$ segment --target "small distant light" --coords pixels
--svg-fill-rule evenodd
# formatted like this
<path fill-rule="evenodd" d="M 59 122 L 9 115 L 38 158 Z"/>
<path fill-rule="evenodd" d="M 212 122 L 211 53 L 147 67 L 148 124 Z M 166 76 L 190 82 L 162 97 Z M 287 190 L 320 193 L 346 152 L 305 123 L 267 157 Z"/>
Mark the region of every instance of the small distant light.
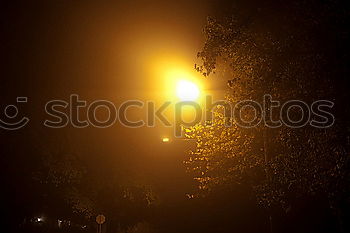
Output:
<path fill-rule="evenodd" d="M 166 137 L 162 139 L 163 143 L 164 141 L 165 143 L 170 141 L 170 139 Z"/>
<path fill-rule="evenodd" d="M 43 218 L 42 217 L 38 217 L 37 220 L 37 222 L 43 222 Z"/>

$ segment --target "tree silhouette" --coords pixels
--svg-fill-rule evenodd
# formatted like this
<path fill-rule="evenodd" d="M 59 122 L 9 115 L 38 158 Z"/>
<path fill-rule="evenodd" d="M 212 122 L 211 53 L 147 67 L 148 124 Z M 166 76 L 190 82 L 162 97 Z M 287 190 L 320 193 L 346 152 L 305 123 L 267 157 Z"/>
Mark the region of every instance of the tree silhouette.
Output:
<path fill-rule="evenodd" d="M 209 18 L 204 31 L 206 39 L 203 49 L 197 55 L 204 62 L 194 67 L 206 77 L 213 76 L 226 79 L 228 86 L 226 101 L 233 104 L 243 100 L 254 100 L 261 103 L 265 94 L 280 102 L 296 99 L 309 103 L 316 100 L 323 99 L 334 101 L 337 107 L 332 111 L 337 121 L 331 128 L 322 129 L 306 126 L 298 129 L 282 126 L 273 128 L 260 124 L 252 128 L 243 128 L 235 121 L 225 116 L 223 107 L 217 107 L 214 111 L 215 119 L 209 124 L 200 124 L 186 130 L 187 137 L 195 139 L 197 146 L 185 163 L 198 182 L 201 191 L 214 192 L 218 186 L 243 183 L 249 185 L 254 189 L 258 202 L 266 207 L 280 206 L 288 211 L 295 199 L 304 195 L 323 195 L 328 197 L 333 208 L 336 202 L 347 197 L 349 193 L 349 187 L 346 181 L 349 177 L 349 132 L 344 117 L 348 116 L 347 93 L 343 91 L 346 61 L 338 58 L 348 56 L 344 33 L 346 17 L 339 6 L 340 2 L 327 2 L 320 4 L 308 3 L 304 1 L 293 1 L 283 6 L 262 6 L 258 4 L 243 15 L 237 9 L 223 18 Z M 277 119 L 280 112 L 270 113 L 270 106 L 265 106 L 261 116 L 271 113 L 271 119 Z M 252 117 L 254 113 L 243 110 L 243 117 Z M 299 116 L 301 112 L 291 111 L 292 118 Z M 231 121 L 231 126 L 227 128 L 227 121 Z"/>

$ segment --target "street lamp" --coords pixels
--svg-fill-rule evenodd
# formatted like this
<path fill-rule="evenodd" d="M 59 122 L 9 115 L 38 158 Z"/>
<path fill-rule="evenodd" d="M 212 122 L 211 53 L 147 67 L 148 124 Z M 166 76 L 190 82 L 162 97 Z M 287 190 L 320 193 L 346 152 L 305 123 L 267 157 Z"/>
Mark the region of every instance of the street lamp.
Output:
<path fill-rule="evenodd" d="M 197 85 L 194 83 L 190 81 L 186 80 L 181 80 L 177 82 L 176 91 L 177 96 L 182 100 L 185 101 L 193 101 L 197 99 L 199 97 L 200 91 Z"/>

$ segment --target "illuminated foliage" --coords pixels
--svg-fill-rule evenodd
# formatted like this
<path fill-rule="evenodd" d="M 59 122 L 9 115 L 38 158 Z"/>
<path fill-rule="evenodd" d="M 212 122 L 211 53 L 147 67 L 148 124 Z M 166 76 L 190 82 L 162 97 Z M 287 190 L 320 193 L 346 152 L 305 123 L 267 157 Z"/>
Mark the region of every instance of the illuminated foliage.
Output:
<path fill-rule="evenodd" d="M 213 75 L 226 79 L 229 89 L 226 100 L 232 103 L 242 100 L 254 100 L 262 103 L 263 94 L 270 94 L 273 98 L 283 102 L 292 99 L 298 99 L 308 102 L 320 99 L 329 99 L 344 107 L 344 111 L 349 112 L 344 104 L 347 94 L 337 91 L 342 84 L 342 78 L 336 77 L 337 72 L 344 63 L 334 64 L 329 50 L 336 51 L 333 37 L 327 37 L 331 33 L 338 39 L 337 43 L 344 43 L 343 38 L 337 37 L 342 31 L 341 25 L 336 31 L 330 25 L 332 20 L 339 20 L 340 16 L 335 17 L 328 6 L 321 6 L 322 10 L 293 4 L 273 17 L 281 19 L 277 21 L 268 16 L 269 9 L 265 9 L 250 18 L 239 16 L 239 12 L 223 19 L 209 18 L 204 31 L 206 38 L 204 46 L 198 57 L 204 62 L 194 67 L 206 77 Z M 326 129 L 319 129 L 308 127 L 293 129 L 283 126 L 273 129 L 261 125 L 248 129 L 238 127 L 234 121 L 231 127 L 226 127 L 222 108 L 216 108 L 215 113 L 216 118 L 211 125 L 199 124 L 187 130 L 187 137 L 194 139 L 197 144 L 196 149 L 191 152 L 188 159 L 185 163 L 188 169 L 199 183 L 199 189 L 203 191 L 215 191 L 216 186 L 242 183 L 249 184 L 255 191 L 258 202 L 264 206 L 280 205 L 287 208 L 292 200 L 303 195 L 323 194 L 330 198 L 348 194 L 348 186 L 345 180 L 349 178 L 348 170 L 349 162 L 349 144 L 346 140 L 349 133 L 341 118 L 333 127 Z M 322 44 L 316 43 L 319 36 L 326 37 Z"/>

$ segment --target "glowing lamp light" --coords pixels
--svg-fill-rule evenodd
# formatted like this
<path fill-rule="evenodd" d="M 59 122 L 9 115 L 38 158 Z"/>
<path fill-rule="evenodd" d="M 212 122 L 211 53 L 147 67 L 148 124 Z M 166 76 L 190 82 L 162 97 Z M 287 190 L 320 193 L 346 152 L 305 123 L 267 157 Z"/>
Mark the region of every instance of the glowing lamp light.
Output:
<path fill-rule="evenodd" d="M 162 140 L 162 142 L 166 143 L 170 141 L 170 139 L 166 137 L 165 136 Z"/>
<path fill-rule="evenodd" d="M 194 83 L 186 80 L 180 80 L 177 84 L 176 89 L 176 93 L 179 98 L 184 101 L 192 101 L 196 100 L 199 96 L 200 91 L 199 90 L 198 86 Z"/>

